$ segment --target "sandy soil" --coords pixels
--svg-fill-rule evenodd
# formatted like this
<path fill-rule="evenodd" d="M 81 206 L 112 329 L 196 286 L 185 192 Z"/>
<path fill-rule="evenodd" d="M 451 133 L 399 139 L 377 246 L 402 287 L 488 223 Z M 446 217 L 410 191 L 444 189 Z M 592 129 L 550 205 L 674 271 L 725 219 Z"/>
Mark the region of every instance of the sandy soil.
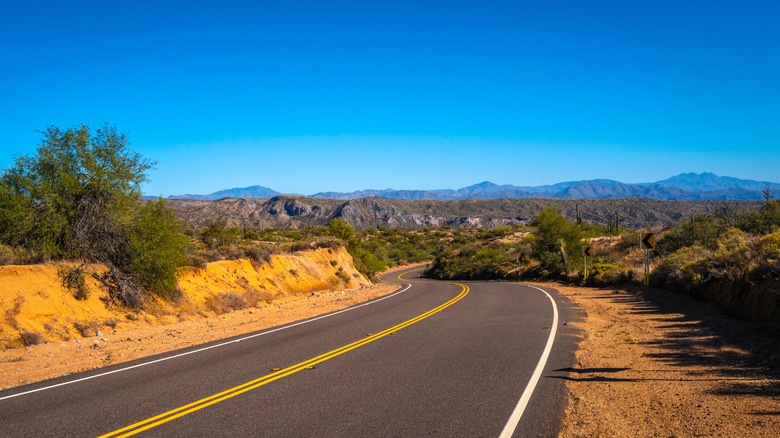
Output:
<path fill-rule="evenodd" d="M 208 318 L 196 316 L 187 321 L 163 325 L 155 325 L 124 331 L 105 330 L 102 337 L 91 337 L 43 344 L 21 348 L 10 349 L 0 352 L 0 389 L 6 388 L 118 363 L 241 334 L 281 325 L 348 307 L 389 293 L 399 288 L 395 285 L 381 284 L 350 290 L 317 292 L 276 300 L 272 303 L 259 308 L 245 309 Z"/>
<path fill-rule="evenodd" d="M 776 326 L 743 321 L 726 315 L 716 306 L 665 291 L 655 290 L 596 289 L 568 287 L 544 282 L 542 285 L 556 288 L 587 311 L 586 321 L 578 324 L 584 336 L 568 381 L 570 403 L 560 437 L 780 437 L 780 329 Z"/>

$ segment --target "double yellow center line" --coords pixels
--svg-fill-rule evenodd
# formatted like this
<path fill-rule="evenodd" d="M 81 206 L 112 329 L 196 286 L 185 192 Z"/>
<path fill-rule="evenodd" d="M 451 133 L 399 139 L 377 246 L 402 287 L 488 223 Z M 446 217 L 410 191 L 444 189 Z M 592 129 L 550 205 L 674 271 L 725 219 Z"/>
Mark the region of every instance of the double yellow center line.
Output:
<path fill-rule="evenodd" d="M 469 292 L 468 286 L 457 283 L 452 283 L 459 286 L 463 289 L 458 296 L 423 314 L 376 334 L 370 335 L 360 340 L 308 360 L 275 372 L 211 396 L 180 407 L 98 437 L 103 438 L 113 437 L 118 438 L 131 436 L 181 417 L 236 396 L 318 364 L 374 341 L 398 331 L 445 309 L 465 297 Z"/>

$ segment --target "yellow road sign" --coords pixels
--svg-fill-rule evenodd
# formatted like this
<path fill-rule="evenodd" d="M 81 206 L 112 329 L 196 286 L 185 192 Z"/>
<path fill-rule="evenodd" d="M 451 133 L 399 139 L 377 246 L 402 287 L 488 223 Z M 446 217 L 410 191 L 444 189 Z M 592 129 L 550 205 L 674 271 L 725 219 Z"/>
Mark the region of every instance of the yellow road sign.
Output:
<path fill-rule="evenodd" d="M 650 250 L 654 249 L 655 245 L 655 237 L 654 233 L 640 233 L 640 248 L 643 249 Z"/>
<path fill-rule="evenodd" d="M 591 257 L 591 247 L 589 246 L 583 246 L 582 248 L 583 252 L 583 256 Z"/>

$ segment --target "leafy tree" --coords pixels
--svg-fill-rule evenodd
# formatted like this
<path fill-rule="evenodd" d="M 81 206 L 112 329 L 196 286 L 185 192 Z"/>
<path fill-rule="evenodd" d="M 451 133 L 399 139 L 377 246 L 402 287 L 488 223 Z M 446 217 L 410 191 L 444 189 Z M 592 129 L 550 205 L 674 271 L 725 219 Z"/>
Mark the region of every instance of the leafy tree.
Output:
<path fill-rule="evenodd" d="M 125 242 L 120 230 L 141 197 L 140 184 L 146 181 L 146 171 L 152 167 L 152 162 L 129 150 L 126 135 L 117 133 L 115 127 L 104 126 L 93 133 L 85 125 L 63 131 L 55 127 L 48 128 L 36 155 L 18 157 L 13 168 L 6 169 L 0 180 L 0 240 L 10 245 L 23 247 L 37 252 L 40 258 L 62 258 L 95 259 L 102 261 L 116 261 Z"/>
<path fill-rule="evenodd" d="M 566 270 L 564 259 L 570 267 L 580 256 L 581 247 L 583 243 L 583 233 L 577 224 L 569 222 L 566 218 L 558 214 L 556 207 L 551 206 L 548 208 L 542 209 L 532 223 L 537 229 L 537 237 L 534 241 L 533 255 L 542 263 L 543 268 L 552 273 L 560 273 Z"/>
<path fill-rule="evenodd" d="M 147 180 L 146 173 L 155 163 L 130 150 L 126 135 L 117 132 L 115 127 L 106 125 L 94 131 L 85 126 L 62 130 L 52 126 L 42 133 L 44 137 L 35 154 L 18 157 L 12 167 L 4 170 L 0 179 L 0 243 L 23 249 L 34 254 L 33 260 L 62 259 L 101 263 L 109 269 L 100 278 L 108 285 L 111 296 L 131 306 L 140 306 L 144 286 L 168 296 L 175 287 L 174 273 L 184 254 L 182 240 L 174 236 L 179 230 L 164 202 L 153 202 L 140 209 L 141 184 Z M 168 260 L 155 260 L 156 255 L 164 255 Z"/>

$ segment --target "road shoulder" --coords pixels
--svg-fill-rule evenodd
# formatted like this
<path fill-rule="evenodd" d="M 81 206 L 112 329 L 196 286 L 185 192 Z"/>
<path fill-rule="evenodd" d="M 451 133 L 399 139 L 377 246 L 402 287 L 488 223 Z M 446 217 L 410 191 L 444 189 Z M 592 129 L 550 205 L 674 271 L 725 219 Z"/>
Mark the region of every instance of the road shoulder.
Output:
<path fill-rule="evenodd" d="M 585 321 L 573 323 L 584 332 L 574 365 L 566 379 L 570 398 L 560 437 L 664 436 L 737 436 L 780 437 L 780 353 L 777 327 L 740 320 L 726 315 L 716 306 L 665 291 L 656 290 L 579 288 L 552 283 L 527 283 L 539 286 L 553 287 L 580 306 L 587 314 Z"/>

